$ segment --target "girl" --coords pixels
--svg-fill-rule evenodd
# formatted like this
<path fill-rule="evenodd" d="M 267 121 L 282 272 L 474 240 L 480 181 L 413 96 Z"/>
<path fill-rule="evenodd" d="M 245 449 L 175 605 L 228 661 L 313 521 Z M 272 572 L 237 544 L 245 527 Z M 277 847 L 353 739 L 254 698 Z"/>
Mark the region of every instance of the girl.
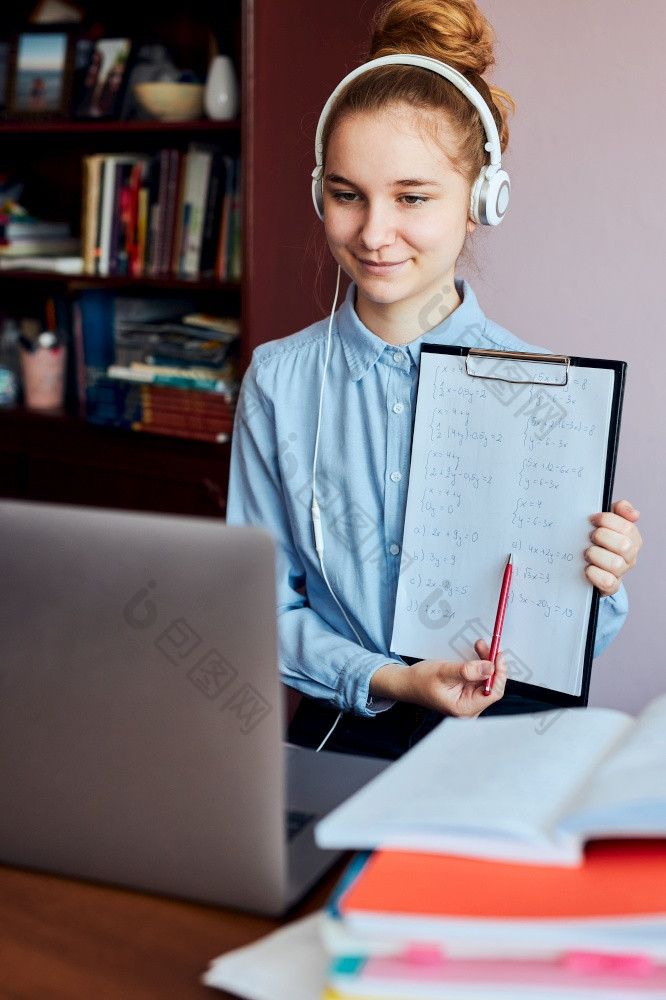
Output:
<path fill-rule="evenodd" d="M 395 64 L 372 66 L 355 76 L 332 102 L 321 131 L 321 171 L 315 177 L 315 201 L 332 255 L 351 281 L 344 304 L 328 318 L 293 336 L 257 348 L 242 388 L 234 435 L 228 509 L 228 521 L 261 524 L 277 537 L 280 665 L 284 681 L 306 695 L 291 726 L 289 738 L 305 745 L 396 757 L 447 715 L 475 716 L 484 711 L 532 711 L 545 706 L 515 698 L 502 701 L 507 667 L 499 654 L 491 696 L 482 693 L 492 669 L 485 642 L 476 643 L 477 659 L 461 663 L 433 660 L 408 663 L 389 649 L 400 562 L 412 429 L 421 344 L 427 342 L 506 350 L 536 350 L 486 318 L 468 284 L 455 278 L 456 264 L 465 243 L 479 222 L 498 223 L 507 205 L 507 186 L 497 177 L 493 204 L 470 204 L 471 191 L 489 159 L 488 136 L 477 106 L 482 99 L 493 117 L 503 152 L 508 140 L 507 115 L 512 102 L 506 93 L 485 83 L 481 75 L 492 63 L 493 32 L 472 0 L 396 0 L 381 13 L 371 42 L 370 59 L 410 54 L 432 58 L 462 73 L 474 88 L 474 100 L 430 67 Z M 628 609 L 621 577 L 634 565 L 641 542 L 634 507 L 622 500 L 609 512 L 592 515 L 591 545 L 585 553 L 587 577 L 601 592 L 595 656 L 616 636 Z"/>

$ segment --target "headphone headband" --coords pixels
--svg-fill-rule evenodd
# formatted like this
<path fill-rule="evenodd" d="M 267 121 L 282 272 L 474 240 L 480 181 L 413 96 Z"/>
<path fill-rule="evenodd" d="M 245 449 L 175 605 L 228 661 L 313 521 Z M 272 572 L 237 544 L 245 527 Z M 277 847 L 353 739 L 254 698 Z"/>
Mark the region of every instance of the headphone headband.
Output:
<path fill-rule="evenodd" d="M 490 225 L 497 225 L 502 219 L 508 205 L 510 187 L 508 175 L 501 168 L 501 143 L 496 123 L 486 101 L 466 77 L 448 64 L 430 57 L 406 53 L 388 55 L 366 62 L 346 75 L 330 95 L 321 113 L 317 127 L 315 141 L 315 155 L 316 165 L 312 173 L 312 192 L 315 209 L 319 217 L 323 219 L 323 147 L 322 138 L 325 125 L 333 105 L 342 90 L 355 78 L 375 68 L 392 65 L 419 67 L 435 73 L 451 82 L 470 102 L 478 111 L 486 136 L 485 148 L 489 155 L 490 163 L 483 167 L 472 188 L 470 208 L 470 215 L 475 221 Z"/>

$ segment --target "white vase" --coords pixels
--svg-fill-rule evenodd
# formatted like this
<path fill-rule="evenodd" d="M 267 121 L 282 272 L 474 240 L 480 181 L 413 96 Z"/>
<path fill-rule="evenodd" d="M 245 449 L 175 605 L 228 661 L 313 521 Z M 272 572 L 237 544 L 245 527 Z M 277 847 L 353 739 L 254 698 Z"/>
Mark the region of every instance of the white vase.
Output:
<path fill-rule="evenodd" d="M 205 88 L 204 105 L 208 117 L 215 120 L 228 120 L 233 119 L 237 116 L 239 108 L 239 88 L 233 63 L 229 56 L 220 55 L 213 58 L 210 65 Z"/>

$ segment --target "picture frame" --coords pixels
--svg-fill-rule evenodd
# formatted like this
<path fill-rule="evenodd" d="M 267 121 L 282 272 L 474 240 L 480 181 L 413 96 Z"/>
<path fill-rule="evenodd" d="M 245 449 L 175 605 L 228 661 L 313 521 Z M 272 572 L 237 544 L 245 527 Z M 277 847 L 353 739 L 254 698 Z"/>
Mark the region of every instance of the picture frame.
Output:
<path fill-rule="evenodd" d="M 20 30 L 13 38 L 9 61 L 6 112 L 6 117 L 28 119 L 59 118 L 68 116 L 73 66 L 73 38 L 70 26 L 54 26 L 32 27 Z"/>
<path fill-rule="evenodd" d="M 133 41 L 126 37 L 106 37 L 94 41 L 78 40 L 76 50 L 76 61 L 75 82 L 72 104 L 72 115 L 76 118 L 99 119 L 114 119 L 119 117 L 124 91 L 126 86 Z"/>

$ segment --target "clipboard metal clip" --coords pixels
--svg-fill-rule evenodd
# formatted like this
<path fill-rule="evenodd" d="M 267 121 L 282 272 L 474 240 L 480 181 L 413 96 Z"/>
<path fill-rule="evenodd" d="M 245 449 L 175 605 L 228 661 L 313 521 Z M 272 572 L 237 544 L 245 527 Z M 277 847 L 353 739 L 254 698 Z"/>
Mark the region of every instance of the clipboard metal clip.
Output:
<path fill-rule="evenodd" d="M 520 384 L 539 384 L 555 386 L 568 386 L 571 357 L 561 355 L 478 349 L 470 349 L 465 357 L 465 367 L 468 377 L 491 379 Z"/>

